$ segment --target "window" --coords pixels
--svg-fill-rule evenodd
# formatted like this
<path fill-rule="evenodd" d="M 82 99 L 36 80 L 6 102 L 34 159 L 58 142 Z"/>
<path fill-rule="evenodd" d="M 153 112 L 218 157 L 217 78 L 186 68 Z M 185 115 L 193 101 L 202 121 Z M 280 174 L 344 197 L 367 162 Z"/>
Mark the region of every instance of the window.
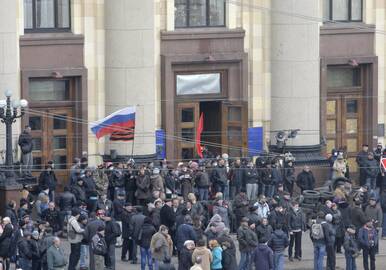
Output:
<path fill-rule="evenodd" d="M 358 68 L 335 67 L 334 67 L 328 67 L 327 74 L 327 78 L 328 88 L 332 88 L 358 87 L 361 86 L 361 82 L 360 69 Z"/>
<path fill-rule="evenodd" d="M 353 21 L 362 21 L 362 16 L 363 0 L 324 0 L 323 7 L 323 17 L 324 21 L 344 21 L 348 22 Z"/>
<path fill-rule="evenodd" d="M 198 27 L 214 27 L 225 26 L 225 0 L 175 0 L 175 28 Z"/>
<path fill-rule="evenodd" d="M 70 84 L 69 80 L 30 80 L 29 96 L 32 101 L 66 101 L 70 99 Z"/>
<path fill-rule="evenodd" d="M 66 31 L 70 30 L 70 0 L 24 0 L 24 27 L 26 32 L 41 31 Z"/>
<path fill-rule="evenodd" d="M 176 95 L 187 95 L 208 94 L 217 94 L 221 93 L 221 82 L 220 84 L 221 77 L 221 73 L 211 73 L 207 74 L 200 74 L 178 75 L 176 77 Z"/>

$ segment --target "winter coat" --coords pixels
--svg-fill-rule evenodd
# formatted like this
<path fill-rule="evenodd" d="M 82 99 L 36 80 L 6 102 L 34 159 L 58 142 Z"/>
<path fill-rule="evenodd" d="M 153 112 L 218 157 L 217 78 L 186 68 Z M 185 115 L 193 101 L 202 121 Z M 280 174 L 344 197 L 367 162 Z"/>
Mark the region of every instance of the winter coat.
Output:
<path fill-rule="evenodd" d="M 164 188 L 164 183 L 163 179 L 161 175 L 157 174 L 158 175 L 152 175 L 150 178 L 151 186 L 151 190 L 152 192 L 157 191 L 164 193 L 165 189 Z"/>
<path fill-rule="evenodd" d="M 226 249 L 222 251 L 222 262 L 223 270 L 234 270 L 238 269 L 237 267 L 237 263 L 235 254 L 230 249 Z"/>
<path fill-rule="evenodd" d="M 275 166 L 273 166 L 272 169 L 271 173 L 272 175 L 272 183 L 277 186 L 278 184 L 283 183 L 283 176 L 280 168 Z"/>
<path fill-rule="evenodd" d="M 131 236 L 130 227 L 130 223 L 131 217 L 135 214 L 124 209 L 121 216 L 122 226 L 122 238 L 127 239 L 129 239 Z"/>
<path fill-rule="evenodd" d="M 367 159 L 365 162 L 365 169 L 364 167 L 366 178 L 371 178 L 373 179 L 377 177 L 377 176 L 380 172 L 380 170 L 378 162 L 374 159 Z"/>
<path fill-rule="evenodd" d="M 363 226 L 363 227 L 359 229 L 358 236 L 358 242 L 362 249 L 367 249 L 378 246 L 378 236 L 377 232 L 375 228 L 369 228 L 365 226 Z"/>
<path fill-rule="evenodd" d="M 251 230 L 248 226 L 242 225 L 241 225 L 237 231 L 237 239 L 239 243 L 239 248 L 240 252 L 249 252 L 255 249 L 255 248 L 258 244 L 258 240 L 256 235 L 255 232 Z"/>
<path fill-rule="evenodd" d="M 247 168 L 246 167 L 244 176 L 245 184 L 258 184 L 259 180 L 259 174 L 257 169 L 255 168 Z"/>
<path fill-rule="evenodd" d="M 18 142 L 19 147 L 20 145 L 21 151 L 24 155 L 25 154 L 32 152 L 33 145 L 32 141 L 33 141 L 31 134 L 25 131 L 24 131 L 20 134 Z"/>
<path fill-rule="evenodd" d="M 211 180 L 213 184 L 224 186 L 227 184 L 227 171 L 225 166 L 221 167 L 219 166 L 212 168 Z"/>
<path fill-rule="evenodd" d="M 83 236 L 84 230 L 80 225 L 76 217 L 72 216 L 71 216 L 68 221 L 67 225 L 68 237 L 69 242 L 73 244 L 79 243 L 83 240 Z"/>
<path fill-rule="evenodd" d="M 338 159 L 334 161 L 333 168 L 333 173 L 332 178 L 335 179 L 339 177 L 345 177 L 346 169 L 347 169 L 346 164 L 343 160 L 339 161 Z"/>
<path fill-rule="evenodd" d="M 86 202 L 87 198 L 86 200 L 86 194 L 83 186 L 81 186 L 77 184 L 71 187 L 71 191 L 77 199 L 77 200 L 82 202 Z"/>
<path fill-rule="evenodd" d="M 48 222 L 55 232 L 60 230 L 60 214 L 58 210 L 54 209 L 52 210 L 48 208 L 49 209 L 47 209 L 43 211 L 41 216 L 42 220 Z"/>
<path fill-rule="evenodd" d="M 228 213 L 228 208 L 225 207 L 221 205 L 216 204 L 213 208 L 213 215 L 214 215 L 218 214 L 221 218 L 222 222 L 224 223 L 226 228 L 229 228 L 230 226 L 229 218 Z"/>
<path fill-rule="evenodd" d="M 140 239 L 138 239 L 138 243 L 140 246 L 141 247 L 146 249 L 150 248 L 151 240 L 153 236 L 156 232 L 154 225 L 148 223 L 144 223 L 141 229 L 140 234 Z"/>
<path fill-rule="evenodd" d="M 198 171 L 195 177 L 195 183 L 197 188 L 208 188 L 210 186 L 210 182 L 208 173 L 206 172 Z"/>
<path fill-rule="evenodd" d="M 175 224 L 176 217 L 172 207 L 171 207 L 166 204 L 161 208 L 160 213 L 160 221 L 161 225 L 165 225 L 166 226 L 170 229 L 168 230 L 172 229 Z"/>
<path fill-rule="evenodd" d="M 273 231 L 271 225 L 265 225 L 261 224 L 256 227 L 256 229 L 257 237 L 259 241 L 267 242 L 271 239 L 272 231 Z"/>
<path fill-rule="evenodd" d="M 305 230 L 305 217 L 301 209 L 300 209 L 296 212 L 292 209 L 291 209 L 289 214 L 288 223 L 289 231 Z"/>
<path fill-rule="evenodd" d="M 336 237 L 343 237 L 345 234 L 345 228 L 342 221 L 342 217 L 341 213 L 338 209 L 336 210 L 332 210 L 333 220 L 333 225 L 335 229 L 336 233 Z"/>
<path fill-rule="evenodd" d="M 284 168 L 284 173 L 283 178 L 284 176 L 284 181 L 289 185 L 293 185 L 295 181 L 295 168 L 293 166 L 289 166 L 286 164 Z"/>
<path fill-rule="evenodd" d="M 192 258 L 193 250 L 189 250 L 184 246 L 180 252 L 178 260 L 178 270 L 182 270 L 191 269 L 189 268 L 193 265 L 192 261 Z"/>
<path fill-rule="evenodd" d="M 210 227 L 214 226 L 216 229 L 216 233 L 220 233 L 224 231 L 225 227 L 225 224 L 222 220 L 221 216 L 217 214 L 215 214 L 210 220 L 207 227 L 205 231 L 205 233 L 208 233 L 210 231 Z"/>
<path fill-rule="evenodd" d="M 9 252 L 11 245 L 11 241 L 13 232 L 13 228 L 11 224 L 8 224 L 4 227 L 3 232 L 0 236 L 0 257 L 5 258 L 9 256 Z"/>
<path fill-rule="evenodd" d="M 97 197 L 97 194 L 95 180 L 93 176 L 87 176 L 83 178 L 84 184 L 84 188 L 86 196 L 87 200 L 88 199 L 91 197 Z"/>
<path fill-rule="evenodd" d="M 362 150 L 362 151 L 359 152 L 356 157 L 356 161 L 358 165 L 360 168 L 361 169 L 365 167 L 366 167 L 366 162 L 368 159 L 368 152 Z"/>
<path fill-rule="evenodd" d="M 87 243 L 91 242 L 92 238 L 97 234 L 97 230 L 100 226 L 104 226 L 105 225 L 104 221 L 103 221 L 99 219 L 93 219 L 95 220 L 91 220 L 86 226 L 84 230 L 84 239 Z"/>
<path fill-rule="evenodd" d="M 212 252 L 212 256 L 211 269 L 213 270 L 222 269 L 222 248 L 218 246 L 218 247 L 213 248 Z"/>
<path fill-rule="evenodd" d="M 383 214 L 382 210 L 379 206 L 375 205 L 375 206 L 368 205 L 365 210 L 365 213 L 366 217 L 374 221 L 374 226 L 379 228 L 380 227 L 382 226 L 383 218 Z"/>
<path fill-rule="evenodd" d="M 58 205 L 61 211 L 71 211 L 74 206 L 75 206 L 76 202 L 76 198 L 73 193 L 69 192 L 70 191 L 66 191 L 60 195 Z"/>
<path fill-rule="evenodd" d="M 265 244 L 259 244 L 254 251 L 252 255 L 252 260 L 255 264 L 256 270 L 272 270 L 273 268 L 273 253 L 271 249 Z"/>
<path fill-rule="evenodd" d="M 162 233 L 160 232 L 156 232 L 158 233 L 154 234 L 151 240 L 150 247 L 152 255 L 153 258 L 157 260 L 162 261 L 167 257 L 171 257 L 173 250 L 173 243 L 170 237 L 171 236 L 166 236 Z"/>
<path fill-rule="evenodd" d="M 366 223 L 367 219 L 365 214 L 360 206 L 354 206 L 351 210 L 351 219 L 352 223 L 356 228 L 356 230 L 358 230 Z"/>
<path fill-rule="evenodd" d="M 48 187 L 50 191 L 55 191 L 57 185 L 57 181 L 58 183 L 55 173 L 52 171 L 48 171 L 46 170 L 42 172 L 39 177 L 39 185 L 40 187 L 44 186 Z"/>
<path fill-rule="evenodd" d="M 9 217 L 11 221 L 12 225 L 16 226 L 18 225 L 18 221 L 16 212 L 15 210 L 11 208 L 7 205 L 6 208 L 5 215 L 3 216 L 8 217 Z"/>
<path fill-rule="evenodd" d="M 53 270 L 57 268 L 64 268 L 67 264 L 67 258 L 61 248 L 57 248 L 53 245 L 52 245 L 48 248 L 47 253 L 47 262 L 48 270 Z"/>
<path fill-rule="evenodd" d="M 272 211 L 269 217 L 269 222 L 275 231 L 277 225 L 280 224 L 283 226 L 283 231 L 288 231 L 288 224 L 287 226 L 288 216 L 283 212 L 281 213 L 276 211 Z"/>
<path fill-rule="evenodd" d="M 236 216 L 240 218 L 246 216 L 248 212 L 248 208 L 249 204 L 248 199 L 245 193 L 241 194 L 237 194 L 235 197 L 233 204 L 234 208 L 234 212 Z"/>
<path fill-rule="evenodd" d="M 231 171 L 231 179 L 230 184 L 231 186 L 235 186 L 237 189 L 235 190 L 241 190 L 242 187 L 246 187 L 245 186 L 244 169 L 239 167 L 234 167 Z"/>
<path fill-rule="evenodd" d="M 159 220 L 161 220 L 160 213 L 161 209 L 159 208 L 155 208 L 150 211 L 149 216 L 151 219 L 153 224 L 158 231 L 159 226 L 161 225 L 161 221 Z"/>
<path fill-rule="evenodd" d="M 138 214 L 134 214 L 131 218 L 129 226 L 130 227 L 129 229 L 132 234 L 131 237 L 135 240 L 137 240 L 141 229 L 144 222 L 145 216 L 141 213 L 136 213 Z"/>
<path fill-rule="evenodd" d="M 97 202 L 97 209 L 100 210 L 104 210 L 106 214 L 106 215 L 110 216 L 114 216 L 114 210 L 113 203 L 112 201 L 107 199 L 104 201 L 101 199 L 100 198 Z"/>
<path fill-rule="evenodd" d="M 191 224 L 182 224 L 177 228 L 176 237 L 176 245 L 178 250 L 182 250 L 182 249 L 184 246 L 185 241 L 190 240 L 196 241 L 197 239 L 196 234 Z"/>
<path fill-rule="evenodd" d="M 287 234 L 285 233 L 281 230 L 275 230 L 272 234 L 271 239 L 268 244 L 274 252 L 283 252 L 285 249 L 289 244 L 289 240 Z"/>
<path fill-rule="evenodd" d="M 204 247 L 196 247 L 192 255 L 192 262 L 195 263 L 196 263 L 196 259 L 197 257 L 201 257 L 202 260 L 201 265 L 203 270 L 211 270 L 212 254 L 210 250 L 208 248 Z"/>
<path fill-rule="evenodd" d="M 311 171 L 307 172 L 303 170 L 302 172 L 298 174 L 297 179 L 297 183 L 298 187 L 302 190 L 313 190 L 315 187 L 315 179 L 312 172 Z"/>
<path fill-rule="evenodd" d="M 19 241 L 17 245 L 18 251 L 20 257 L 25 259 L 30 260 L 32 259 L 32 254 L 31 249 L 30 240 L 25 239 L 27 238 L 22 237 Z"/>
<path fill-rule="evenodd" d="M 355 239 L 355 235 L 353 235 L 346 233 L 345 240 L 344 238 L 344 243 L 343 245 L 345 250 L 345 254 L 351 255 L 351 256 L 357 253 L 358 253 L 359 249 L 357 240 Z"/>
<path fill-rule="evenodd" d="M 151 195 L 150 185 L 151 186 L 150 178 L 149 176 L 145 174 L 146 175 L 139 175 L 137 176 L 136 181 L 137 189 L 135 194 L 137 199 L 139 199 L 143 200 L 148 199 Z"/>
<path fill-rule="evenodd" d="M 106 221 L 105 230 L 105 240 L 107 245 L 115 245 L 117 241 L 116 241 L 118 237 L 120 237 L 122 233 L 120 227 L 120 226 L 115 219 L 111 219 L 110 221 Z"/>

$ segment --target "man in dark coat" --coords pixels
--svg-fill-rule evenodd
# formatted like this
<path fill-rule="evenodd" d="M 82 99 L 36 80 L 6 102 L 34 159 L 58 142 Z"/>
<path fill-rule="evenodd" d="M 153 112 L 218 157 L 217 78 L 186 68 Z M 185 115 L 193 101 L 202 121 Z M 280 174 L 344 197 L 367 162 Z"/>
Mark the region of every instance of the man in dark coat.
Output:
<path fill-rule="evenodd" d="M 133 208 L 130 203 L 126 203 L 123 209 L 124 209 L 121 216 L 122 224 L 122 233 L 123 243 L 121 253 L 121 260 L 124 261 L 132 260 L 133 246 L 133 240 L 131 237 L 132 233 L 130 231 L 130 224 L 132 216 L 134 215 Z M 129 259 L 125 258 L 127 253 L 129 253 Z"/>
<path fill-rule="evenodd" d="M 290 238 L 290 243 L 288 251 L 289 259 L 291 261 L 293 260 L 292 255 L 294 245 L 295 247 L 295 259 L 301 260 L 302 254 L 302 249 L 301 245 L 302 241 L 302 233 L 305 229 L 306 219 L 305 221 L 305 216 L 301 209 L 300 210 L 299 203 L 294 201 L 292 209 L 290 210 L 288 223 Z"/>
<path fill-rule="evenodd" d="M 46 164 L 46 169 L 40 174 L 39 179 L 39 185 L 40 187 L 47 186 L 49 189 L 49 197 L 50 201 L 54 201 L 55 199 L 55 192 L 57 184 L 57 182 L 58 182 L 55 174 L 53 170 L 54 169 L 54 165 L 52 161 L 49 161 L 47 165 Z"/>
<path fill-rule="evenodd" d="M 241 166 L 241 160 L 237 159 L 235 162 L 230 174 L 230 200 L 232 200 L 235 198 L 236 194 L 239 194 L 242 188 L 246 188 L 245 185 L 243 168 Z"/>
<path fill-rule="evenodd" d="M 31 128 L 27 125 L 22 132 L 19 137 L 18 144 L 20 147 L 22 155 L 23 173 L 24 176 L 32 176 L 31 171 L 32 171 L 33 161 L 32 153 L 33 147 L 31 132 Z"/>
<path fill-rule="evenodd" d="M 60 231 L 64 228 L 60 227 L 61 224 L 60 219 L 60 215 L 59 211 L 55 208 L 55 204 L 54 202 L 50 202 L 48 205 L 48 208 L 43 211 L 41 216 L 42 220 L 47 222 L 53 230 L 54 232 L 55 233 Z"/>
<path fill-rule="evenodd" d="M 215 192 L 220 192 L 224 193 L 225 188 L 227 184 L 228 179 L 227 178 L 227 170 L 225 166 L 225 161 L 224 159 L 220 159 L 217 166 L 214 166 L 212 170 L 211 179 L 212 182 L 215 190 Z"/>
<path fill-rule="evenodd" d="M 366 181 L 366 185 L 369 186 L 369 187 L 371 191 L 375 190 L 376 186 L 376 182 L 379 172 L 380 174 L 380 169 L 379 162 L 376 162 L 378 161 L 374 159 L 374 155 L 372 152 L 368 152 L 368 157 L 364 164 L 365 166 L 364 171 L 365 169 Z"/>
<path fill-rule="evenodd" d="M 141 269 L 145 269 L 146 268 L 146 264 L 148 264 L 150 270 L 151 268 L 152 270 L 153 260 L 152 262 L 151 251 L 150 246 L 152 237 L 156 232 L 156 230 L 153 224 L 152 225 L 152 220 L 148 217 L 144 218 L 144 223 L 141 229 L 140 236 L 138 240 L 138 244 L 141 248 Z"/>
<path fill-rule="evenodd" d="M 284 269 L 284 252 L 285 248 L 289 246 L 289 240 L 287 234 L 282 230 L 282 226 L 281 224 L 277 224 L 275 229 L 272 235 L 271 239 L 268 244 L 270 246 L 273 251 L 274 261 L 274 269 Z"/>
<path fill-rule="evenodd" d="M 115 219 L 111 217 L 105 216 L 104 215 L 103 219 L 105 222 L 105 239 L 107 247 L 107 253 L 105 257 L 105 264 L 106 268 L 110 269 L 115 270 L 115 246 L 117 242 L 117 238 L 122 235 L 121 234 L 121 229 L 119 225 Z"/>
<path fill-rule="evenodd" d="M 177 243 L 176 242 L 177 250 L 180 251 L 181 251 L 184 245 L 185 241 L 190 240 L 196 241 L 197 239 L 196 234 L 193 228 L 192 223 L 193 223 L 192 218 L 188 215 L 186 215 L 184 219 L 184 224 L 181 224 L 177 229 L 176 237 Z"/>
<path fill-rule="evenodd" d="M 256 268 L 256 269 L 263 270 L 269 270 L 273 269 L 273 252 L 269 246 L 268 248 L 267 242 L 263 243 L 261 241 L 254 251 L 252 255 L 252 261 L 253 261 Z"/>
<path fill-rule="evenodd" d="M 357 164 L 359 168 L 360 176 L 360 186 L 363 186 L 365 183 L 366 185 L 366 161 L 368 158 L 368 153 L 369 151 L 367 143 L 362 145 L 362 150 L 357 154 L 356 159 Z"/>
<path fill-rule="evenodd" d="M 129 226 L 131 234 L 131 238 L 133 239 L 133 254 L 132 263 L 135 264 L 137 263 L 137 243 L 139 239 L 140 235 L 140 232 L 146 216 L 142 214 L 142 208 L 143 207 L 140 206 L 136 207 L 136 212 L 131 218 Z"/>
<path fill-rule="evenodd" d="M 170 199 L 166 199 L 164 204 L 160 211 L 160 219 L 161 225 L 164 225 L 168 227 L 168 228 L 170 232 L 173 228 L 175 224 L 176 217 L 172 207 L 172 200 Z"/>
<path fill-rule="evenodd" d="M 304 167 L 302 172 L 298 174 L 297 179 L 297 185 L 301 190 L 302 194 L 304 190 L 313 190 L 315 187 L 315 179 L 312 172 L 311 173 L 310 167 L 306 165 Z"/>
<path fill-rule="evenodd" d="M 241 219 L 241 224 L 237 232 L 237 238 L 239 243 L 240 259 L 239 266 L 239 270 L 246 270 L 250 269 L 251 263 L 252 262 L 251 258 L 253 250 L 255 249 L 258 244 L 258 242 L 257 237 L 255 233 L 248 225 L 249 219 L 245 217 Z"/>

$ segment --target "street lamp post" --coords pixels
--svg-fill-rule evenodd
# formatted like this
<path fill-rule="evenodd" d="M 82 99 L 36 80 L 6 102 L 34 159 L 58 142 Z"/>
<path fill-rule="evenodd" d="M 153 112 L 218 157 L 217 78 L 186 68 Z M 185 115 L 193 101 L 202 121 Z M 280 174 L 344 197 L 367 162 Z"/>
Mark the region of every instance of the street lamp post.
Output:
<path fill-rule="evenodd" d="M 25 113 L 25 109 L 28 105 L 28 101 L 24 99 L 20 100 L 11 100 L 12 91 L 5 91 L 6 100 L 0 100 L 0 116 L 1 122 L 6 125 L 6 158 L 5 167 L 6 171 L 13 173 L 13 164 L 12 141 L 12 124 L 15 123 L 17 118 L 21 118 Z"/>

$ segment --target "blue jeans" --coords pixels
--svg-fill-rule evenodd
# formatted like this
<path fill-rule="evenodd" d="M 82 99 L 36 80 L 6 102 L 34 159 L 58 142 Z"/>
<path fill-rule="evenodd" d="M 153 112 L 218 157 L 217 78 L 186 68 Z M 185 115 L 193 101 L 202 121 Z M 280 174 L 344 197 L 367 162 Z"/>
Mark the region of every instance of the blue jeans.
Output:
<path fill-rule="evenodd" d="M 383 211 L 383 216 L 382 231 L 382 237 L 386 237 L 386 213 L 384 212 Z"/>
<path fill-rule="evenodd" d="M 262 187 L 262 194 L 263 194 L 267 197 L 271 197 L 269 198 L 273 197 L 274 191 L 274 187 L 273 185 L 269 185 L 263 184 Z"/>
<path fill-rule="evenodd" d="M 148 264 L 149 270 L 152 270 L 153 268 L 153 261 L 150 248 L 146 249 L 142 247 L 140 248 L 141 260 L 141 270 L 145 270 L 146 266 L 146 264 Z"/>
<path fill-rule="evenodd" d="M 251 263 L 251 252 L 240 252 L 240 259 L 239 266 L 239 270 L 249 270 Z"/>
<path fill-rule="evenodd" d="M 283 251 L 277 251 L 273 253 L 274 257 L 274 262 L 273 260 L 274 266 L 274 270 L 283 270 L 284 268 L 284 258 Z"/>
<path fill-rule="evenodd" d="M 356 259 L 350 254 L 345 253 L 346 263 L 346 270 L 355 270 L 357 269 L 356 264 Z"/>
<path fill-rule="evenodd" d="M 19 258 L 19 261 L 18 262 L 21 269 L 26 270 L 31 270 L 32 268 L 32 261 L 24 258 Z"/>
<path fill-rule="evenodd" d="M 86 263 L 87 259 L 89 253 L 89 249 L 88 251 L 89 246 L 87 245 L 81 245 L 80 254 L 80 259 L 79 266 L 83 268 L 88 266 L 87 261 Z"/>
<path fill-rule="evenodd" d="M 207 201 L 208 199 L 209 187 L 205 187 L 207 188 L 198 188 L 199 200 L 202 201 Z"/>
<path fill-rule="evenodd" d="M 376 178 L 367 178 L 366 180 L 366 184 L 370 186 L 370 190 L 375 190 L 376 186 Z"/>
<path fill-rule="evenodd" d="M 323 244 L 315 243 L 314 246 L 314 270 L 323 270 L 324 257 L 326 253 L 326 246 Z"/>

